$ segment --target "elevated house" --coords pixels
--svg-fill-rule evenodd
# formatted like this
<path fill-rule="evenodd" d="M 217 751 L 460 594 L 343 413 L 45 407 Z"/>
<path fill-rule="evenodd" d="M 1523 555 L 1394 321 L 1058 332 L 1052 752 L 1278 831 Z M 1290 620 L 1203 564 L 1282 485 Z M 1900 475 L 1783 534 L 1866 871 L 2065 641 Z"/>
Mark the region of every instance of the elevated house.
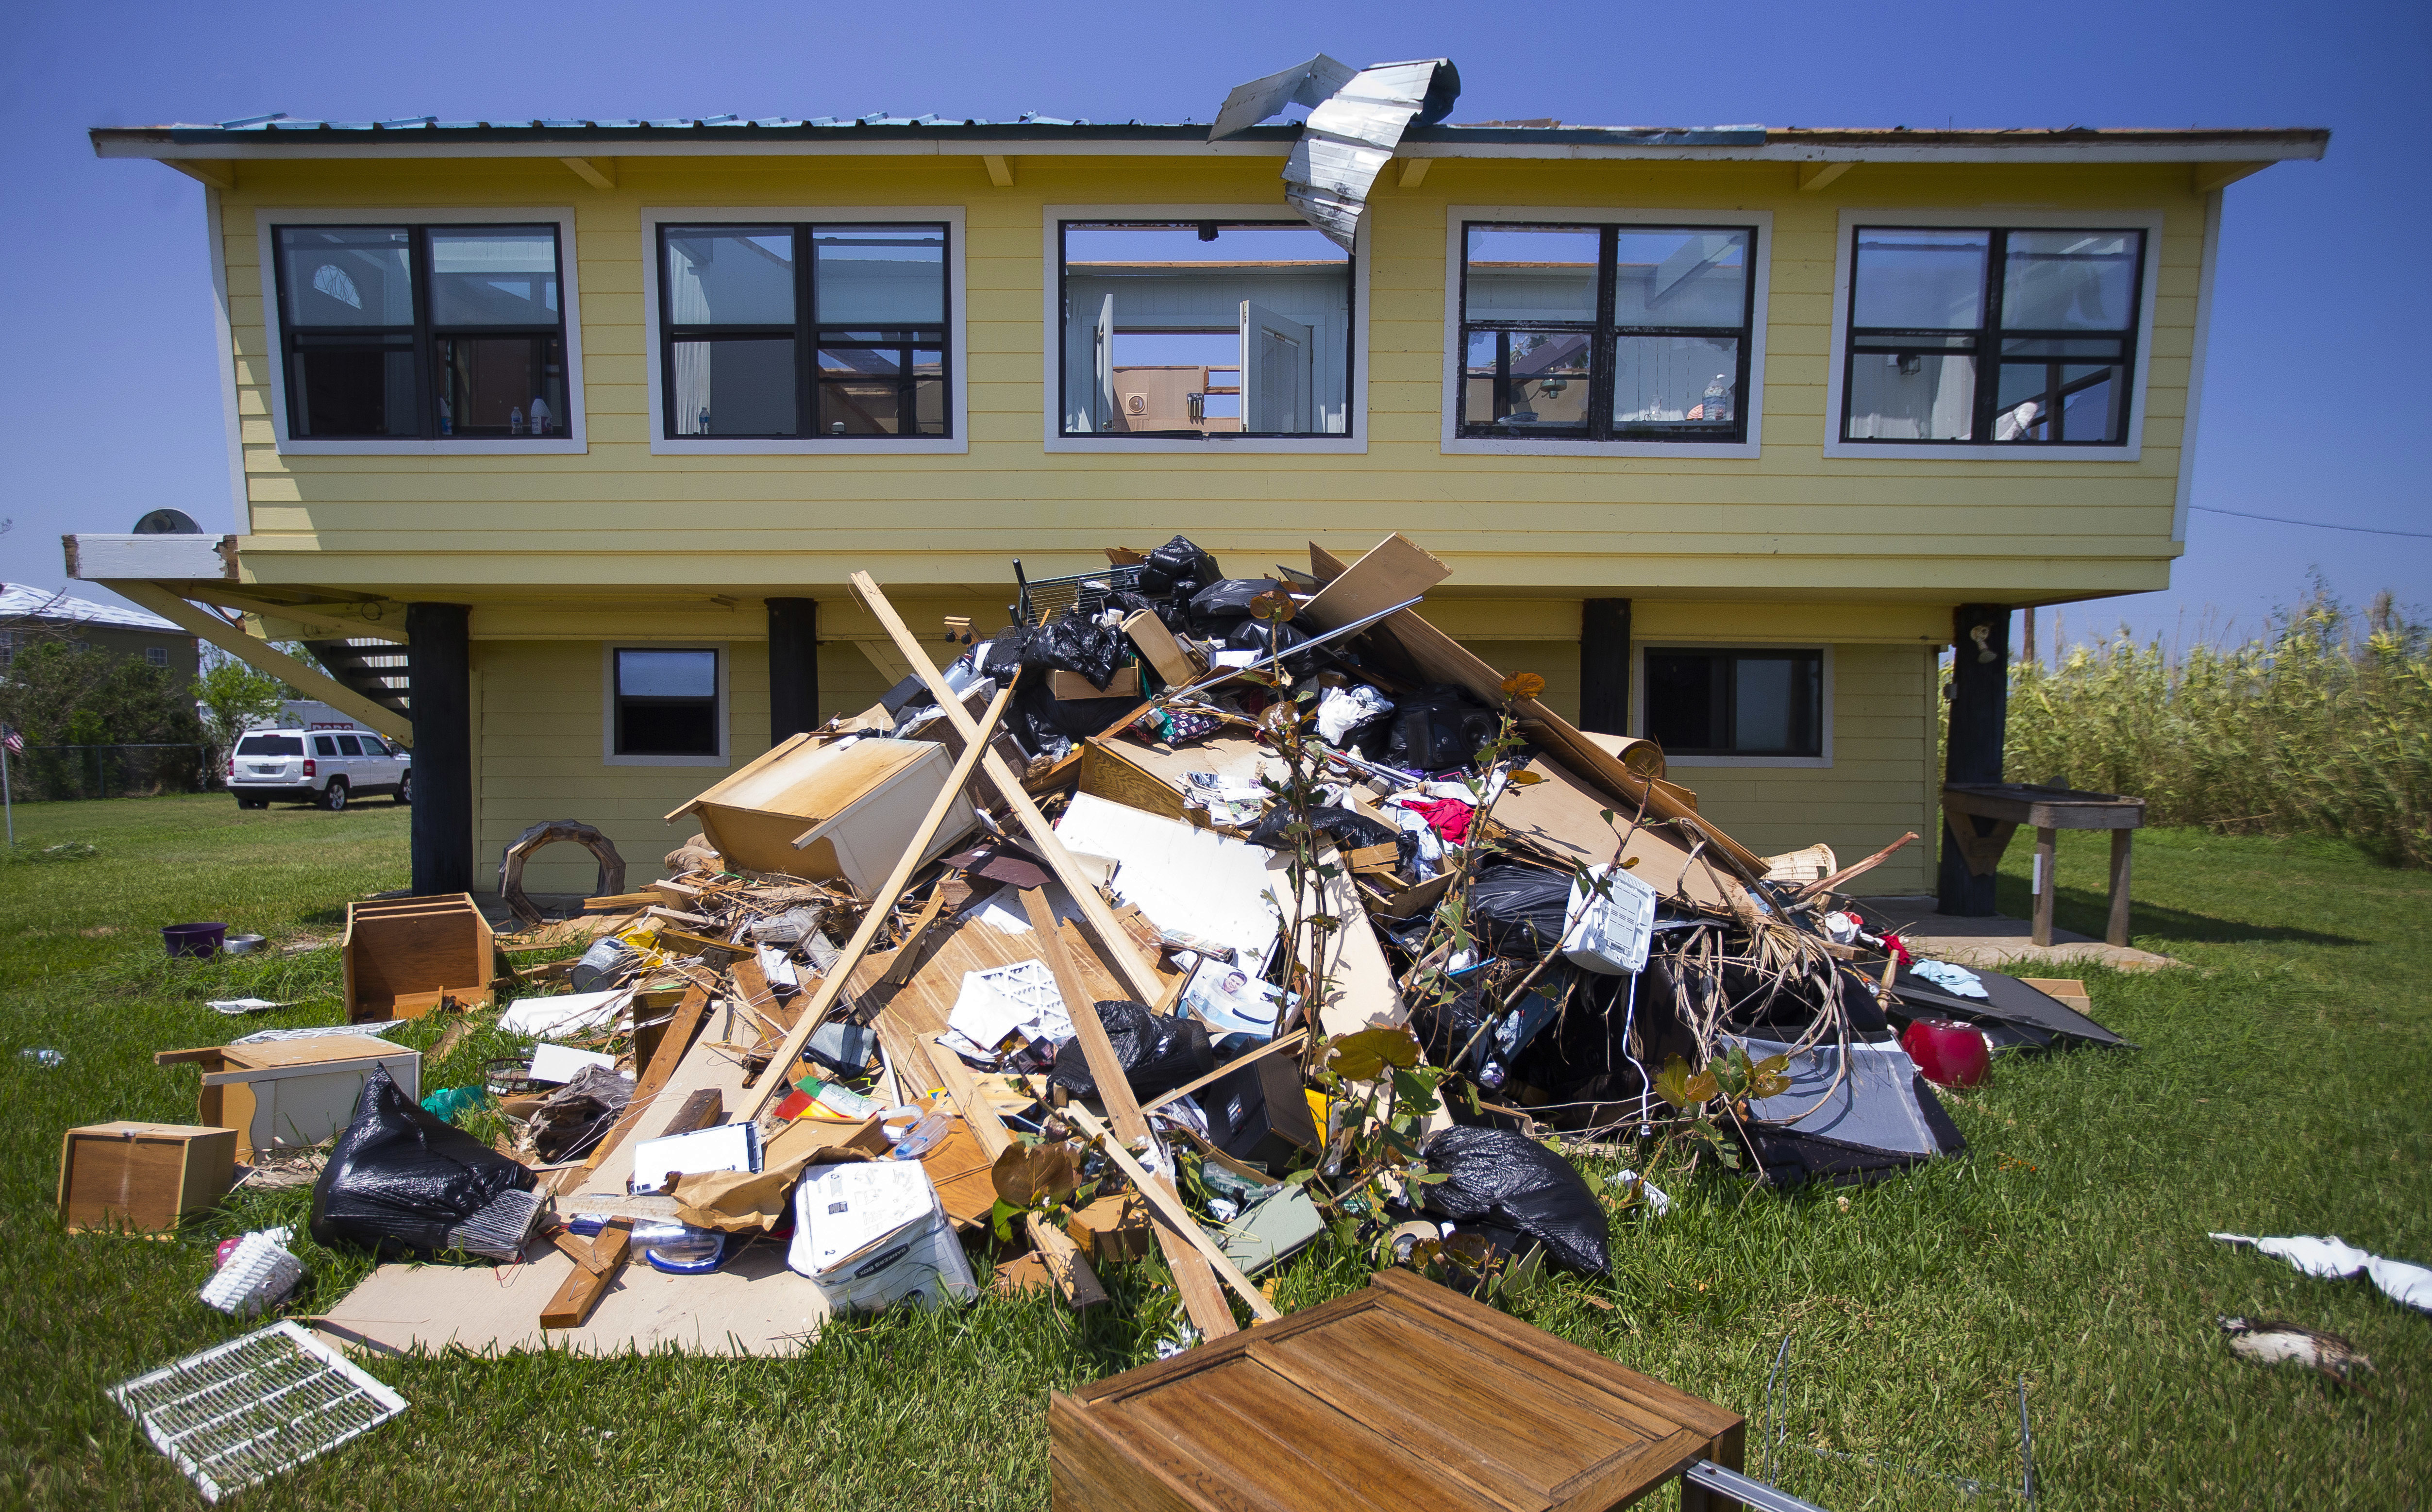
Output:
<path fill-rule="evenodd" d="M 52 642 L 78 651 L 133 659 L 183 679 L 193 679 L 199 671 L 199 645 L 197 637 L 160 616 L 21 583 L 0 583 L 0 676 L 20 651 Z"/>
<path fill-rule="evenodd" d="M 2322 130 L 1644 129 L 1529 123 L 1430 124 L 1418 113 L 1337 236 L 1302 215 L 1279 177 L 1310 127 L 941 119 L 242 122 L 93 130 L 100 155 L 153 160 L 205 183 L 236 535 L 71 537 L 70 569 L 228 644 L 416 749 L 415 887 L 491 887 L 500 848 L 534 821 L 578 817 L 607 831 L 644 878 L 676 839 L 660 817 L 783 736 L 872 703 L 904 670 L 844 579 L 871 570 L 915 626 L 1004 623 L 1016 557 L 1034 579 L 1103 568 L 1102 547 L 1191 535 L 1238 576 L 1408 533 L 1454 569 L 1424 612 L 1495 666 L 1545 676 L 1550 705 L 1588 729 L 1654 735 L 1705 812 L 1760 853 L 1827 841 L 1849 857 L 1937 825 L 1936 655 L 1959 641 L 1972 761 L 1990 698 L 1995 747 L 2009 611 L 2161 588 L 2182 549 L 2224 188 L 2272 162 L 2322 155 Z M 1931 891 L 1934 857 L 1915 845 L 1866 881 L 1884 893 Z M 337 681 L 287 664 L 261 637 L 324 646 Z M 542 857 L 531 885 L 582 888 L 590 865 Z M 251 638 L 196 606 L 244 611 Z"/>

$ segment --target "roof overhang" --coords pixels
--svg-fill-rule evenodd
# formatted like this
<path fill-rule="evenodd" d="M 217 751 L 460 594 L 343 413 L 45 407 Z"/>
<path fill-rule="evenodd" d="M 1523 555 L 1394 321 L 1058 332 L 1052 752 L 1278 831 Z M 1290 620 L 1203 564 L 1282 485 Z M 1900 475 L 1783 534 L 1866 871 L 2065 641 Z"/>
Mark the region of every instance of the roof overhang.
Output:
<path fill-rule="evenodd" d="M 1258 127 L 1211 144 L 1203 126 L 1000 123 L 917 124 L 699 123 L 344 124 L 279 121 L 261 125 L 99 127 L 89 133 L 98 157 L 180 161 L 515 159 L 581 157 L 1030 156 L 1288 157 L 1302 135 L 1298 126 Z M 1608 127 L 1510 127 L 1435 126 L 1409 130 L 1395 151 L 1404 158 L 1567 159 L 1782 162 L 2181 163 L 2320 160 L 2331 134 L 2320 128 L 1971 130 Z"/>

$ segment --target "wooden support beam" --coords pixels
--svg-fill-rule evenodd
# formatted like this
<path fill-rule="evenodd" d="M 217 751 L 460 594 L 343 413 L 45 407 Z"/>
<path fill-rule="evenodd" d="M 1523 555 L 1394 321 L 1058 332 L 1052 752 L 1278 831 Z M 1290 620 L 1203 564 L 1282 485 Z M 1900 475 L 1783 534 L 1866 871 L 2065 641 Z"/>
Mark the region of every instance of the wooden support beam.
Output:
<path fill-rule="evenodd" d="M 237 185 L 237 163 L 232 160 L 161 160 L 165 165 L 210 187 L 226 191 L 235 189 Z"/>
<path fill-rule="evenodd" d="M 1844 161 L 1802 164 L 1799 171 L 1799 189 L 1803 192 L 1818 192 L 1834 182 L 1856 165 L 1852 162 Z"/>
<path fill-rule="evenodd" d="M 2197 163 L 2190 167 L 2190 186 L 2195 195 L 2207 195 L 2271 166 L 2269 161 L 2222 161 Z"/>
<path fill-rule="evenodd" d="M 583 1326 L 610 1289 L 630 1255 L 632 1218 L 620 1217 L 612 1219 L 592 1243 L 595 1265 L 576 1266 L 544 1307 L 539 1321 L 543 1330 L 567 1330 Z"/>
<path fill-rule="evenodd" d="M 1204 1258 L 1210 1268 L 1240 1297 L 1260 1322 L 1277 1321 L 1282 1315 L 1200 1226 L 1163 1181 L 1142 1168 L 1123 1142 L 1082 1108 L 1073 1105 L 1064 1110 L 1065 1115 L 1093 1138 L 1132 1181 L 1161 1222 L 1159 1235 L 1177 1234 Z"/>
<path fill-rule="evenodd" d="M 1016 183 L 1012 158 L 1001 155 L 983 155 L 981 159 L 992 185 L 998 188 L 1010 188 Z"/>
<path fill-rule="evenodd" d="M 563 157 L 559 160 L 565 166 L 588 184 L 597 189 L 609 190 L 617 187 L 617 173 L 616 161 L 613 158 Z"/>
<path fill-rule="evenodd" d="M 282 679 L 347 714 L 389 739 L 411 746 L 415 739 L 412 721 L 355 692 L 322 671 L 305 664 L 155 584 L 131 580 L 110 580 L 103 585 L 245 662 Z M 417 799 L 426 784 L 416 775 Z"/>
<path fill-rule="evenodd" d="M 378 624 L 332 612 L 329 604 L 287 604 L 227 590 L 212 584 L 183 585 L 183 597 L 262 619 L 289 620 L 318 638 L 374 638 L 398 645 L 406 644 L 407 637 L 398 605 L 389 605 L 393 620 Z"/>
<path fill-rule="evenodd" d="M 1064 1229 L 1035 1214 L 1027 1214 L 1024 1223 L 1035 1249 L 1040 1254 L 1050 1276 L 1067 1303 L 1077 1311 L 1110 1300 L 1077 1245 Z M 1015 1141 L 978 1086 L 971 1071 L 953 1051 L 932 1038 L 930 1061 L 946 1091 L 971 1129 L 985 1154 L 993 1160 Z"/>
<path fill-rule="evenodd" d="M 1010 701 L 1012 685 L 1000 688 L 982 722 L 983 734 L 976 730 L 885 883 L 873 892 L 860 923 L 838 959 L 822 977 L 782 1047 L 771 1056 L 772 1066 L 790 1067 L 843 992 L 847 980 L 886 925 L 895 898 L 902 894 L 920 864 L 930 841 L 957 803 Z M 792 1088 L 783 1074 L 771 1078 L 741 1117 L 756 1122 L 773 1103 Z M 948 694 L 948 701 L 958 715 L 961 704 Z"/>
<path fill-rule="evenodd" d="M 1434 160 L 1422 158 L 1402 159 L 1397 179 L 1399 186 L 1406 189 L 1414 189 L 1420 187 L 1426 178 Z"/>

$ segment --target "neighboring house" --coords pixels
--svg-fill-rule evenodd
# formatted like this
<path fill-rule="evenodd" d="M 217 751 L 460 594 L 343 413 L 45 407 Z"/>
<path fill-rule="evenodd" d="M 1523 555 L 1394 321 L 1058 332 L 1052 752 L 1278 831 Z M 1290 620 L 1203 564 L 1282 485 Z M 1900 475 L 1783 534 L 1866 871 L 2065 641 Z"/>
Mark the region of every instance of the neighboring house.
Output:
<path fill-rule="evenodd" d="M 128 657 L 191 681 L 199 672 L 199 639 L 177 623 L 145 611 L 82 599 L 23 584 L 0 583 L 0 669 L 5 669 L 18 652 L 43 643 L 60 643 L 74 650 Z"/>
<path fill-rule="evenodd" d="M 739 121 L 245 122 L 93 131 L 102 156 L 155 159 L 205 182 L 239 535 L 74 537 L 71 568 L 203 627 L 195 603 L 247 611 L 259 635 L 411 651 L 417 746 L 416 888 L 491 887 L 500 848 L 536 820 L 581 818 L 616 838 L 640 881 L 683 834 L 659 817 L 785 735 L 873 702 L 903 666 L 844 581 L 868 569 L 917 628 L 956 614 L 1001 625 L 1016 556 L 1034 578 L 1102 567 L 1101 548 L 1190 535 L 1240 575 L 1407 533 L 1454 569 L 1425 612 L 1495 666 L 1545 675 L 1549 705 L 1591 729 L 1654 734 L 1707 815 L 1765 854 L 1824 840 L 1851 859 L 1911 829 L 1936 832 L 1936 653 L 1979 626 L 1998 657 L 2011 609 L 2163 588 L 2180 552 L 2224 185 L 2275 161 L 2322 156 L 2322 130 L 1656 130 L 1549 125 L 1421 126 L 1401 139 L 1348 252 L 1298 219 L 1277 177 L 1302 128 L 1272 124 L 1211 144 L 1204 126 L 908 119 Z M 253 641 L 246 654 L 394 738 L 410 738 L 398 672 L 366 699 L 296 675 Z M 1935 862 L 1919 844 L 1866 879 L 1879 892 L 1927 890 Z M 591 861 L 570 857 L 545 886 L 586 886 Z"/>

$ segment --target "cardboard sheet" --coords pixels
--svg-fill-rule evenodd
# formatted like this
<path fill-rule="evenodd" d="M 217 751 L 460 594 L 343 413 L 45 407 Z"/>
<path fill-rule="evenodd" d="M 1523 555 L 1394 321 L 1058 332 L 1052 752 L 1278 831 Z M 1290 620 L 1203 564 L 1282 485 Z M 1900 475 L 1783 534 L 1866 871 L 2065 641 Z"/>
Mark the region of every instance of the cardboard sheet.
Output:
<path fill-rule="evenodd" d="M 1276 904 L 1286 888 L 1281 858 L 1275 852 L 1080 792 L 1056 827 L 1067 846 L 1118 860 L 1113 890 L 1161 929 L 1181 930 L 1239 946 L 1253 962 L 1263 959 L 1278 929 Z"/>
<path fill-rule="evenodd" d="M 783 1245 L 762 1237 L 732 1257 L 718 1272 L 685 1277 L 658 1272 L 636 1254 L 581 1329 L 543 1332 L 539 1315 L 575 1263 L 545 1240 L 534 1243 L 520 1266 L 393 1264 L 381 1265 L 326 1315 L 325 1336 L 349 1347 L 437 1351 L 455 1344 L 480 1354 L 555 1348 L 591 1355 L 668 1348 L 709 1355 L 791 1355 L 814 1340 L 829 1311 L 817 1286 L 786 1267 Z"/>

